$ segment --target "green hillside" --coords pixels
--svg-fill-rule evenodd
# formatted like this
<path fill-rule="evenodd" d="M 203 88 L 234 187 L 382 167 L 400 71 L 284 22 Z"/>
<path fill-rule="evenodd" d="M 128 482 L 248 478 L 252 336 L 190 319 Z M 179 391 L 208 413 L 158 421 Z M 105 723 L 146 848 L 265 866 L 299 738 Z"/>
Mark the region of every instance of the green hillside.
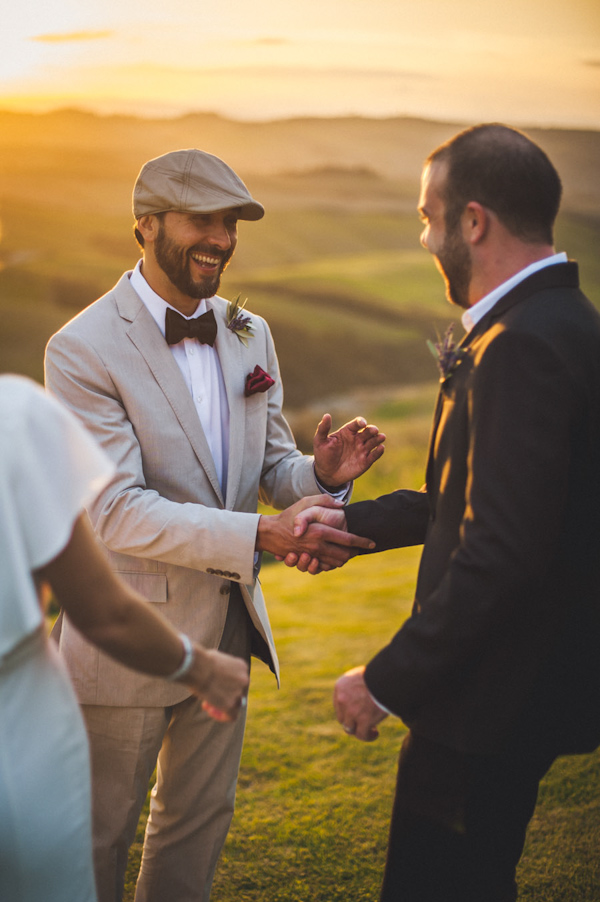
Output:
<path fill-rule="evenodd" d="M 248 297 L 248 308 L 268 317 L 277 341 L 289 409 L 365 387 L 388 389 L 435 379 L 435 368 L 424 344 L 459 314 L 445 302 L 441 280 L 428 254 L 418 246 L 419 226 L 415 213 L 421 161 L 431 148 L 457 130 L 459 125 L 407 119 L 372 120 L 359 118 L 289 120 L 261 123 L 237 123 L 212 115 L 194 115 L 175 120 L 138 120 L 65 111 L 38 115 L 0 112 L 0 217 L 4 234 L 0 248 L 0 371 L 18 371 L 41 380 L 43 348 L 52 331 L 113 285 L 123 271 L 133 266 L 139 253 L 132 236 L 131 191 L 138 169 L 146 159 L 173 148 L 196 145 L 223 156 L 239 170 L 256 196 L 264 202 L 268 213 L 260 223 L 241 223 L 238 252 L 222 283 L 222 295 Z M 565 180 L 564 212 L 558 227 L 558 245 L 580 260 L 584 287 L 600 307 L 600 257 L 597 252 L 600 229 L 600 134 L 591 132 L 532 131 L 557 161 Z"/>

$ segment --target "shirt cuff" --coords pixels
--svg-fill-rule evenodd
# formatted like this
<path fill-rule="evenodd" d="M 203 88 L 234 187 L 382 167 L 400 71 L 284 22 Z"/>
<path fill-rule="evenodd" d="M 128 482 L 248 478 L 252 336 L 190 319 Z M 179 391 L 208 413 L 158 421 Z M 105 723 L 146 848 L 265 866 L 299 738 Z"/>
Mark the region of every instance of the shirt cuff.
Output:
<path fill-rule="evenodd" d="M 381 704 L 372 694 L 367 687 L 367 691 L 371 699 L 376 706 L 383 712 L 388 715 L 393 716 L 398 716 Z"/>
<path fill-rule="evenodd" d="M 350 500 L 353 488 L 353 481 L 347 483 L 334 491 L 328 489 L 321 484 L 316 474 L 315 468 L 313 463 L 313 471 L 315 480 L 321 493 L 330 495 L 334 499 L 345 503 Z"/>

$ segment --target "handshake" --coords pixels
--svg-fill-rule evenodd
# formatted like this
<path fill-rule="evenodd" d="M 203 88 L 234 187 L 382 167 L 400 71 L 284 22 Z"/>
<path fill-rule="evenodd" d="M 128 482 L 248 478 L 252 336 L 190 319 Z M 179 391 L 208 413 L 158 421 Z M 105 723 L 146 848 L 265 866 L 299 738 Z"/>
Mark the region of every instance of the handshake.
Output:
<path fill-rule="evenodd" d="M 321 494 L 304 498 L 277 515 L 261 516 L 259 523 L 256 548 L 260 551 L 267 551 L 275 555 L 276 559 L 302 571 L 314 574 L 340 567 L 361 550 L 374 550 L 375 544 L 372 540 L 348 533 L 343 502 L 337 501 L 329 496 Z"/>
<path fill-rule="evenodd" d="M 361 550 L 373 550 L 376 544 L 370 540 L 348 533 L 343 503 L 335 500 L 331 496 L 322 494 L 305 498 L 276 515 L 260 517 L 255 550 L 269 552 L 288 566 L 313 574 L 340 567 Z M 330 432 L 332 421 L 330 414 L 325 414 L 318 425 L 313 442 L 315 475 L 322 486 L 342 487 L 367 471 L 384 453 L 385 436 L 375 425 L 368 425 L 364 417 L 356 417 L 335 432 Z"/>

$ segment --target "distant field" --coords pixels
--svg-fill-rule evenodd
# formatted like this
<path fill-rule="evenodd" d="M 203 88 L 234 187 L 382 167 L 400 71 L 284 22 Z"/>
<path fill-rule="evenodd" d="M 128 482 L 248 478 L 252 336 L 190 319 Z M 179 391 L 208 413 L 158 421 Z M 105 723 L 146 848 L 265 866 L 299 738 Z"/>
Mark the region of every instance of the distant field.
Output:
<path fill-rule="evenodd" d="M 268 318 L 278 348 L 288 408 L 297 409 L 323 396 L 369 387 L 420 383 L 435 377 L 435 366 L 424 343 L 455 321 L 460 336 L 459 312 L 445 301 L 441 279 L 428 255 L 418 246 L 418 226 L 413 215 L 361 214 L 317 210 L 287 217 L 294 226 L 286 230 L 286 216 L 280 212 L 259 224 L 241 224 L 239 252 L 225 275 L 221 292 L 225 297 L 248 297 L 248 308 Z M 6 208 L 4 215 L 3 269 L 0 273 L 0 371 L 17 371 L 42 381 L 43 349 L 48 338 L 61 325 L 114 284 L 124 270 L 133 266 L 138 257 L 128 217 L 88 216 L 81 212 Z M 600 227 L 589 221 L 565 216 L 558 233 L 572 256 L 580 260 L 584 286 L 592 300 L 600 307 Z"/>
<path fill-rule="evenodd" d="M 3 234 L 0 250 L 0 371 L 17 371 L 41 380 L 43 348 L 53 331 L 114 284 L 124 270 L 132 267 L 140 255 L 132 236 L 130 200 L 133 181 L 143 160 L 174 147 L 199 146 L 226 157 L 247 179 L 252 190 L 266 203 L 267 216 L 259 223 L 241 223 L 238 251 L 222 283 L 222 295 L 248 297 L 248 308 L 268 318 L 276 340 L 286 392 L 286 408 L 296 411 L 318 399 L 367 387 L 411 386 L 435 378 L 435 367 L 424 343 L 460 317 L 444 300 L 442 281 L 428 255 L 418 246 L 419 226 L 415 212 L 421 162 L 428 150 L 457 130 L 456 125 L 415 120 L 293 120 L 262 124 L 236 123 L 206 115 L 171 121 L 136 121 L 123 117 L 97 117 L 70 111 L 45 116 L 0 113 L 0 218 Z M 559 222 L 556 244 L 581 262 L 583 287 L 600 306 L 600 135 L 594 132 L 534 132 L 555 157 L 565 177 L 565 212 Z"/>

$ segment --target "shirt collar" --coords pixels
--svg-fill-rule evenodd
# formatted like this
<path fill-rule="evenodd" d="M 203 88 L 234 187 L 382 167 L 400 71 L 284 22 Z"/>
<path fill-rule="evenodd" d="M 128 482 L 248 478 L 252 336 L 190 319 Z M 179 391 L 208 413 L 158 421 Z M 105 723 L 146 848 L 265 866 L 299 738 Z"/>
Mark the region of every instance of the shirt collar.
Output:
<path fill-rule="evenodd" d="M 150 286 L 141 272 L 142 260 L 140 259 L 131 273 L 129 277 L 131 286 L 136 292 L 149 311 L 164 337 L 165 334 L 165 318 L 167 308 L 176 309 L 161 298 Z M 197 309 L 191 317 L 184 317 L 187 319 L 197 318 L 207 310 L 206 300 L 202 299 L 199 303 Z"/>
<path fill-rule="evenodd" d="M 479 321 L 494 307 L 496 303 L 512 289 L 526 278 L 538 271 L 549 266 L 568 262 L 567 253 L 562 252 L 539 260 L 525 268 L 497 287 L 464 312 L 462 316 L 462 323 L 466 332 L 470 332 Z"/>

